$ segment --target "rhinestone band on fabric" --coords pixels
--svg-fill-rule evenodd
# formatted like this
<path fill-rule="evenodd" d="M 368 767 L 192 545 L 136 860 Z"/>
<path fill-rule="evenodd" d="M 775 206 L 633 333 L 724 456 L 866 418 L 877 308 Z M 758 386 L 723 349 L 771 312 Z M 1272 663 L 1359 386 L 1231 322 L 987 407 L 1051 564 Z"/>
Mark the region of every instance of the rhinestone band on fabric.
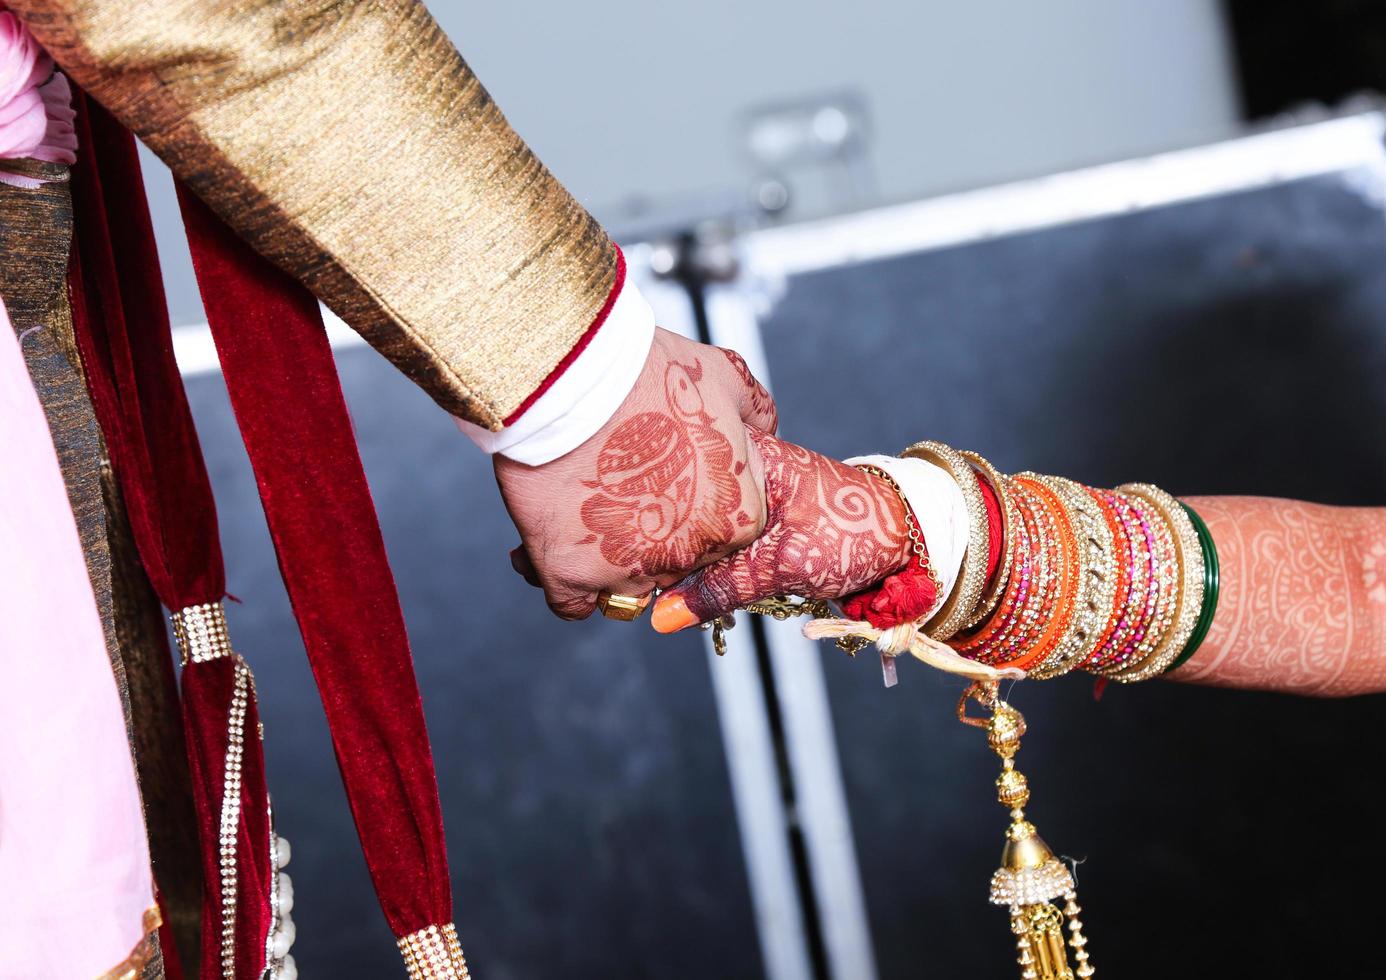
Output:
<path fill-rule="evenodd" d="M 455 926 L 451 922 L 441 926 L 433 925 L 398 939 L 398 945 L 407 968 L 409 980 L 469 980 L 470 976 Z"/>
<path fill-rule="evenodd" d="M 223 975 L 226 980 L 236 980 L 235 924 L 239 882 L 237 853 L 241 807 L 242 761 L 244 754 L 245 726 L 251 683 L 251 672 L 244 663 L 237 661 L 233 693 L 228 715 L 223 794 L 219 825 L 220 839 L 219 873 L 221 889 L 221 956 Z"/>
<path fill-rule="evenodd" d="M 182 664 L 206 662 L 217 658 L 230 656 L 232 652 L 222 605 L 216 602 L 188 606 L 173 614 L 171 618 Z"/>

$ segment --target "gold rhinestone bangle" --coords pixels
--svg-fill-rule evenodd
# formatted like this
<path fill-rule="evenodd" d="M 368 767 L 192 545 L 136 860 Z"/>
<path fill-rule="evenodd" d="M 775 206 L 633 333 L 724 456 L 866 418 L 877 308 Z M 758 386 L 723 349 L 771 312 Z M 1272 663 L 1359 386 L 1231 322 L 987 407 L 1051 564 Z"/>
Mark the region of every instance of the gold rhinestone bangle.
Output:
<path fill-rule="evenodd" d="M 1123 682 L 1142 681 L 1160 675 L 1185 646 L 1195 627 L 1203 602 L 1204 571 L 1202 552 L 1196 529 L 1178 501 L 1159 487 L 1149 484 L 1137 483 L 1124 485 L 1118 489 L 1122 492 L 1140 497 L 1151 504 L 1168 525 L 1172 534 L 1177 564 L 1176 599 L 1170 627 L 1149 656 L 1116 674 L 1113 679 Z"/>
<path fill-rule="evenodd" d="M 904 458 L 916 458 L 938 465 L 950 474 L 962 493 L 969 522 L 968 538 L 959 575 L 952 591 L 933 618 L 926 623 L 924 632 L 933 639 L 943 641 L 958 633 L 972 618 L 986 588 L 989 535 L 985 505 L 974 471 L 965 458 L 950 446 L 933 440 L 925 440 L 912 445 L 899 454 Z"/>
<path fill-rule="evenodd" d="M 185 607 L 172 615 L 171 619 L 182 665 L 204 662 L 231 655 L 232 651 L 222 605 L 219 601 Z"/>
<path fill-rule="evenodd" d="M 1036 679 L 1048 679 L 1065 673 L 1090 658 L 1113 611 L 1117 577 L 1112 534 L 1105 518 L 1095 500 L 1078 484 L 1060 477 L 1035 476 L 1059 497 L 1077 540 L 1080 571 L 1080 584 L 1073 617 L 1063 635 L 1042 664 L 1030 669 L 1029 676 Z"/>
<path fill-rule="evenodd" d="M 470 976 L 455 926 L 451 922 L 443 925 L 432 925 L 399 938 L 397 942 L 406 966 L 409 980 L 469 980 Z"/>
<path fill-rule="evenodd" d="M 987 459 L 974 452 L 964 451 L 960 453 L 989 484 L 999 504 L 1002 521 L 1002 537 L 1000 553 L 1000 563 L 992 579 L 969 618 L 964 623 L 964 627 L 969 629 L 979 624 L 992 614 L 1000 603 L 1006 591 L 1011 568 L 1014 530 L 1019 519 L 1014 509 L 1005 478 Z"/>

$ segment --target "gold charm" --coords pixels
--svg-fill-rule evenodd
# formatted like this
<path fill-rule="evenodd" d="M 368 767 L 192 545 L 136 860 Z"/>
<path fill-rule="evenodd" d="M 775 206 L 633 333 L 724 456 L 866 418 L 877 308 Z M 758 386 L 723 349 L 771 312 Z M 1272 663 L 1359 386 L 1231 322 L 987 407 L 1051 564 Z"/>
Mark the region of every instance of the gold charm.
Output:
<path fill-rule="evenodd" d="M 735 626 L 735 617 L 731 614 L 725 614 L 700 625 L 702 629 L 711 631 L 712 642 L 715 654 L 720 657 L 725 655 L 727 648 L 725 632 Z"/>
<path fill-rule="evenodd" d="M 795 599 L 788 596 L 777 596 L 751 602 L 741 608 L 750 613 L 770 617 L 778 621 L 784 621 L 795 616 L 806 615 L 813 619 L 832 619 L 836 614 L 831 605 L 824 599 Z M 834 643 L 838 648 L 853 658 L 869 641 L 861 637 L 850 636 L 837 638 Z M 725 640 L 722 634 L 723 629 L 730 628 L 735 623 L 730 617 L 723 617 L 725 626 L 714 620 L 712 626 L 714 648 L 719 656 L 725 652 Z"/>
<path fill-rule="evenodd" d="M 1021 980 L 1074 980 L 1095 976 L 1089 960 L 1076 897 L 1076 887 L 1069 869 L 1052 852 L 1025 817 L 1023 808 L 1030 798 L 1027 780 L 1012 762 L 1027 728 L 1022 714 L 998 698 L 996 684 L 973 684 L 958 703 L 958 716 L 965 724 L 986 729 L 990 747 L 1002 759 L 1002 772 L 996 781 L 998 801 L 1010 809 L 1011 823 L 1007 831 L 1001 866 L 991 877 L 990 902 L 1009 907 L 1012 931 L 1016 936 Z M 990 717 L 978 718 L 966 714 L 968 700 L 974 700 L 991 711 Z M 1068 931 L 1067 946 L 1073 949 L 1074 967 L 1070 967 L 1064 932 Z M 1054 903 L 1058 898 L 1065 900 L 1062 910 Z"/>

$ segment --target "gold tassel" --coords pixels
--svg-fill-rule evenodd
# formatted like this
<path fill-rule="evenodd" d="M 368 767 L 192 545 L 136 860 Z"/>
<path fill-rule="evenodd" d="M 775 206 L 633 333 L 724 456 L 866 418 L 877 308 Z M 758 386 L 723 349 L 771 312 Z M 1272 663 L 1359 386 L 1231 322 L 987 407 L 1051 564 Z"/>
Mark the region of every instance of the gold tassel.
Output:
<path fill-rule="evenodd" d="M 966 724 L 986 729 L 989 745 L 1002 761 L 1002 772 L 996 781 L 998 800 L 1010 809 L 1011 823 L 1008 829 L 1000 867 L 991 877 L 990 902 L 1009 907 L 1012 931 L 1015 935 L 1022 980 L 1075 980 L 1092 977 L 1096 973 L 1089 960 L 1074 880 L 1068 868 L 1056 857 L 1025 818 L 1024 807 L 1030 796 L 1027 781 L 1013 761 L 1027 727 L 1022 714 L 998 698 L 995 684 L 975 683 L 965 692 L 958 706 L 958 717 Z M 978 718 L 966 714 L 968 700 L 974 700 L 991 711 L 990 717 Z M 1072 967 L 1066 946 L 1073 951 Z M 1061 909 L 1056 903 L 1060 898 L 1065 902 Z"/>

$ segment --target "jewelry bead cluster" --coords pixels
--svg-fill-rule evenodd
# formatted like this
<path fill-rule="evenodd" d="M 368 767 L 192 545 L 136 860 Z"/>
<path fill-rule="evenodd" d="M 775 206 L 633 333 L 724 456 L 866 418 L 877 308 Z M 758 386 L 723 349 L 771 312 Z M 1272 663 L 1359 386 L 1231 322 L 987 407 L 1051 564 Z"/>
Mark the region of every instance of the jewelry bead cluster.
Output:
<path fill-rule="evenodd" d="M 996 782 L 998 802 L 1009 809 L 1011 821 L 1007 829 L 1000 867 L 993 873 L 988 897 L 992 904 L 1008 907 L 1012 932 L 1015 936 L 1021 980 L 1075 980 L 1094 976 L 1076 895 L 1076 883 L 1069 869 L 1042 840 L 1024 812 L 1030 797 L 1028 782 L 1014 764 L 1026 726 L 1023 715 L 998 697 L 995 685 L 976 684 L 965 693 L 958 706 L 958 718 L 966 724 L 986 730 L 989 746 L 1001 759 L 1002 771 Z M 990 717 L 978 718 L 967 714 L 968 702 L 975 701 L 991 711 Z"/>
<path fill-rule="evenodd" d="M 961 485 L 975 491 L 979 481 L 988 484 L 1000 508 L 1004 535 L 999 566 L 989 582 L 983 583 L 976 571 L 987 563 L 976 544 L 986 544 L 986 518 L 974 505 L 967 508 L 973 527 L 959 580 L 968 588 L 956 587 L 946 605 L 955 621 L 939 636 L 964 657 L 999 668 L 1018 669 L 1039 680 L 1081 669 L 1124 683 L 1148 679 L 1185 660 L 1206 631 L 1216 593 L 1215 576 L 1205 576 L 1215 558 L 1210 537 L 1188 508 L 1151 483 L 1126 484 L 1114 490 L 1095 489 L 1067 479 L 1027 472 L 1005 477 L 976 453 L 959 453 L 939 443 L 919 443 L 904 454 L 922 456 L 948 468 Z"/>
<path fill-rule="evenodd" d="M 271 921 L 266 940 L 266 980 L 297 980 L 298 972 L 295 960 L 290 951 L 296 936 L 296 927 L 291 915 L 294 904 L 293 882 L 283 869 L 289 864 L 292 852 L 289 840 L 271 830 L 269 837 L 269 849 L 270 865 L 273 870 L 270 885 L 270 901 Z M 273 814 L 271 810 L 269 823 L 273 826 Z"/>

